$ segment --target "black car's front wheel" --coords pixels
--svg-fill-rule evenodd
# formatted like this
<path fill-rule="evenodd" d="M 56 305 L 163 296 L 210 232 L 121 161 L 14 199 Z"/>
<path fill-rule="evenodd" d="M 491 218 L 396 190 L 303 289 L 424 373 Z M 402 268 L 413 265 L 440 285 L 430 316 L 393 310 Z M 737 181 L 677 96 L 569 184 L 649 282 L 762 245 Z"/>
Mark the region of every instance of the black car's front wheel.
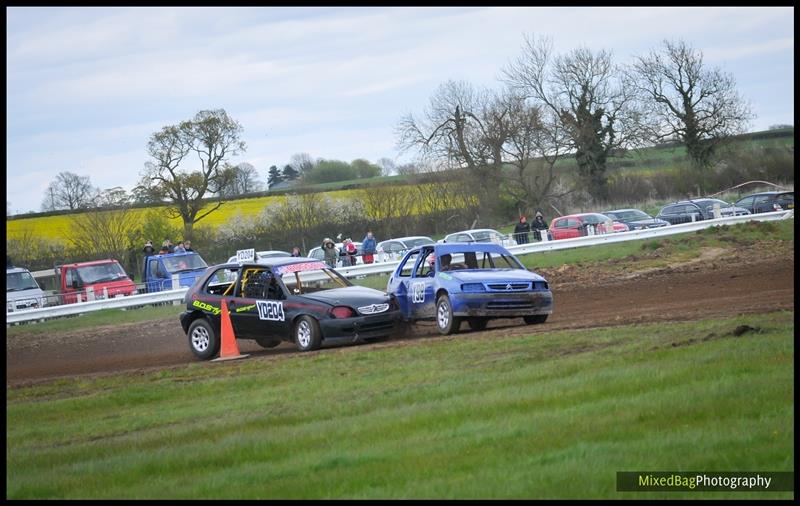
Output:
<path fill-rule="evenodd" d="M 297 346 L 300 351 L 310 351 L 319 348 L 321 341 L 321 331 L 318 322 L 310 316 L 304 315 L 298 319 L 294 327 L 294 339 Z"/>
<path fill-rule="evenodd" d="M 209 321 L 204 318 L 198 318 L 191 323 L 188 330 L 187 335 L 190 348 L 194 355 L 201 359 L 206 360 L 211 358 L 219 352 L 220 344 L 219 338 Z"/>
<path fill-rule="evenodd" d="M 446 295 L 442 295 L 437 299 L 436 306 L 436 322 L 438 331 L 442 334 L 447 335 L 458 332 L 461 324 L 461 318 L 453 316 L 452 306 L 449 297 Z"/>

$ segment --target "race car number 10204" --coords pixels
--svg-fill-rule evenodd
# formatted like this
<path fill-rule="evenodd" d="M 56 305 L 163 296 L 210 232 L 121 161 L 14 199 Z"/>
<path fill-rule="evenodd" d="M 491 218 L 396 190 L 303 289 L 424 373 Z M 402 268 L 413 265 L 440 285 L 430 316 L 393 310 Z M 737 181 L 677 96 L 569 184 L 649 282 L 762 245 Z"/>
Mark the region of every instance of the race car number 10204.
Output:
<path fill-rule="evenodd" d="M 260 320 L 284 321 L 285 319 L 282 302 L 272 301 L 264 301 L 258 300 L 256 302 Z"/>

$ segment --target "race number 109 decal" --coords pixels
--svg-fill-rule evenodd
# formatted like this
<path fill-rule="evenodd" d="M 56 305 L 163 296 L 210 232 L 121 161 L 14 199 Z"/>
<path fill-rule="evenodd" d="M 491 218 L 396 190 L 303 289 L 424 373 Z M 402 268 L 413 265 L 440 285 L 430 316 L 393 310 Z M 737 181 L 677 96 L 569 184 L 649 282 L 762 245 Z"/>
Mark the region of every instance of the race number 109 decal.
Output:
<path fill-rule="evenodd" d="M 412 284 L 412 303 L 424 303 L 425 299 L 425 283 L 418 282 Z"/>
<path fill-rule="evenodd" d="M 284 321 L 285 319 L 282 302 L 278 301 L 269 301 L 257 300 L 256 303 L 258 310 L 260 320 Z"/>

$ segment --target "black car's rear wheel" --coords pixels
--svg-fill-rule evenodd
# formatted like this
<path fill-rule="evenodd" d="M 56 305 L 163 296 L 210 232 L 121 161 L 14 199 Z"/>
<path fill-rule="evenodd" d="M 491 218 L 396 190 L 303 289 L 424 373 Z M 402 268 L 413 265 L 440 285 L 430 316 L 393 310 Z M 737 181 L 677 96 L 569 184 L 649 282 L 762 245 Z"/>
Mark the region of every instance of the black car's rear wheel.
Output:
<path fill-rule="evenodd" d="M 194 355 L 201 359 L 206 360 L 214 356 L 219 352 L 220 346 L 220 340 L 209 321 L 204 318 L 198 318 L 191 323 L 187 332 L 189 346 Z"/>
<path fill-rule="evenodd" d="M 294 339 L 297 346 L 300 351 L 309 351 L 317 349 L 321 344 L 321 331 L 318 322 L 310 316 L 304 315 L 298 319 L 294 327 Z"/>
<path fill-rule="evenodd" d="M 549 315 L 545 314 L 543 315 L 538 315 L 524 316 L 524 320 L 526 324 L 540 324 L 545 323 Z"/>

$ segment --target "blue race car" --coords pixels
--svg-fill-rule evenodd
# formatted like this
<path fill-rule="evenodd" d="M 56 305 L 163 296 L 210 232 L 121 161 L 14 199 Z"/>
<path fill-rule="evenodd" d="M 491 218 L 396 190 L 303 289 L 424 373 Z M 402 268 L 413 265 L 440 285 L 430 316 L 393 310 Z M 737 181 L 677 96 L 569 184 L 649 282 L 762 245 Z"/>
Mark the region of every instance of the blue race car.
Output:
<path fill-rule="evenodd" d="M 473 330 L 483 330 L 490 319 L 523 317 L 527 324 L 544 323 L 553 310 L 553 297 L 547 281 L 542 277 L 526 269 L 510 252 L 500 245 L 489 243 L 447 243 L 421 246 L 408 251 L 390 278 L 387 287 L 388 293 L 395 296 L 405 320 L 412 322 L 418 320 L 435 319 L 440 334 L 452 334 L 459 330 L 461 322 L 466 319 Z"/>

